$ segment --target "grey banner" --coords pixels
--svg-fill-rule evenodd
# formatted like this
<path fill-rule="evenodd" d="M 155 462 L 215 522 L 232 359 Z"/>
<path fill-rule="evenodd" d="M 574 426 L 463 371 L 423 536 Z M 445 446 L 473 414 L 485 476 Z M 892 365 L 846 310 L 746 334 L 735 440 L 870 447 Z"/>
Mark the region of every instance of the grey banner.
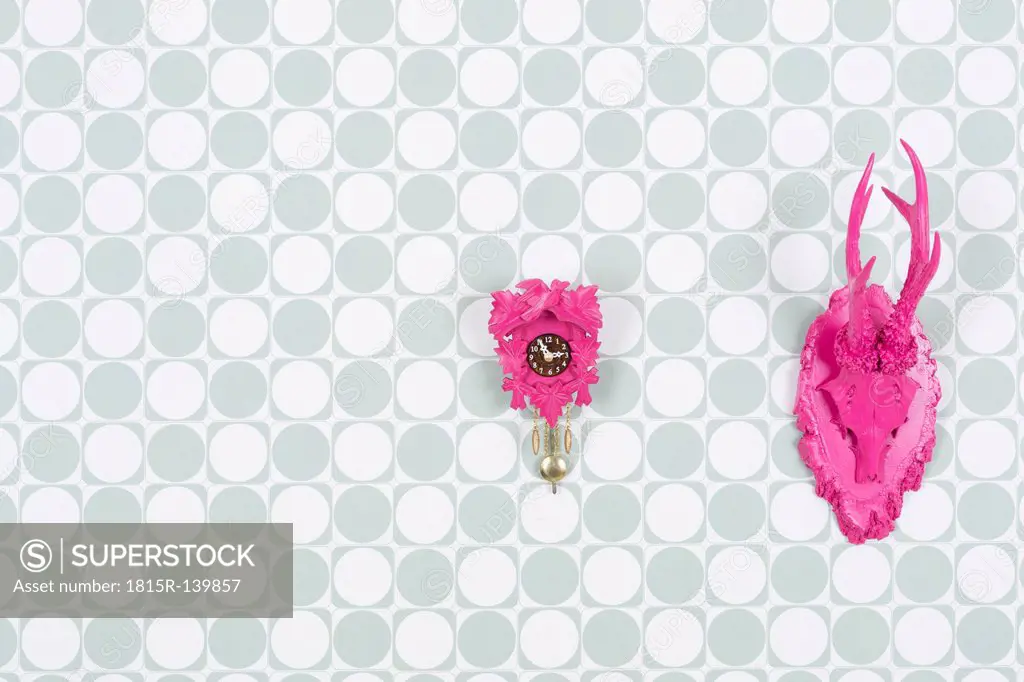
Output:
<path fill-rule="evenodd" d="M 293 605 L 292 524 L 225 523 L 203 524 L 88 524 L 0 524 L 0 617 L 291 617 Z"/>

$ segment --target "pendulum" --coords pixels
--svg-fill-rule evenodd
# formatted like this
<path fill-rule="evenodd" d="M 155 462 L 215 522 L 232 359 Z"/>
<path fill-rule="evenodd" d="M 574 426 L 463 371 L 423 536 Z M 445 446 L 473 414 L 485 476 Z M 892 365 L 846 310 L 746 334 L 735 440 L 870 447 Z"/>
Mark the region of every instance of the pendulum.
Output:
<path fill-rule="evenodd" d="M 568 471 L 567 458 L 571 451 L 572 443 L 572 434 L 570 425 L 571 405 L 566 405 L 566 421 L 564 429 L 563 444 L 566 457 L 556 453 L 557 447 L 557 427 L 554 429 L 552 443 L 540 465 L 540 471 L 542 478 L 552 484 L 552 492 L 556 493 L 556 484 L 564 478 Z"/>
<path fill-rule="evenodd" d="M 602 325 L 602 317 L 596 294 L 597 286 L 579 286 L 570 290 L 568 282 L 556 280 L 549 285 L 534 278 L 517 284 L 519 292 L 501 291 L 492 293 L 493 304 L 488 328 L 498 344 L 496 350 L 504 375 L 502 389 L 512 393 L 511 408 L 521 410 L 533 405 L 532 449 L 535 455 L 543 455 L 539 463 L 539 472 L 542 479 L 551 484 L 553 493 L 569 471 L 568 459 L 573 441 L 570 424 L 571 404 L 586 405 L 591 403 L 590 386 L 597 382 L 597 334 Z M 561 454 L 557 445 L 558 423 L 563 407 L 566 411 L 566 423 L 562 442 L 566 455 Z"/>

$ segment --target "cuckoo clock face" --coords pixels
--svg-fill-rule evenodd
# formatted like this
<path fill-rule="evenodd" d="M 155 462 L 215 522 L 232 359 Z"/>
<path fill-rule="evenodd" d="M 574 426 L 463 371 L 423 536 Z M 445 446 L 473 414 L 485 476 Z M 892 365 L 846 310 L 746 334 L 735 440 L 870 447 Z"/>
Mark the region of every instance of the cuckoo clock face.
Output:
<path fill-rule="evenodd" d="M 556 334 L 543 334 L 534 338 L 527 348 L 527 362 L 532 371 L 543 377 L 553 377 L 562 374 L 571 365 L 571 350 L 567 340 Z"/>

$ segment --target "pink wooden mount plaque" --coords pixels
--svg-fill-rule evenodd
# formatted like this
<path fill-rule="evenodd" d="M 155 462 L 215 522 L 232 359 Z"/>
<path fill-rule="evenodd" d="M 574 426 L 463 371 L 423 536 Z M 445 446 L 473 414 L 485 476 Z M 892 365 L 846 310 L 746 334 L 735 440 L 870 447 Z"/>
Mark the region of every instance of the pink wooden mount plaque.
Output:
<path fill-rule="evenodd" d="M 875 258 L 862 266 L 859 245 L 860 228 L 873 189 L 868 184 L 875 156 L 870 157 L 852 201 L 846 244 L 847 285 L 831 294 L 828 309 L 814 320 L 808 331 L 802 355 L 795 408 L 798 428 L 804 433 L 798 446 L 801 457 L 814 474 L 817 494 L 830 503 L 842 533 L 853 543 L 885 538 L 901 513 L 905 492 L 919 490 L 926 463 L 931 460 L 935 439 L 936 410 L 941 394 L 930 343 L 915 311 L 939 265 L 940 237 L 930 238 L 927 185 L 924 169 L 910 145 L 901 141 L 913 167 L 916 197 L 912 205 L 884 187 L 882 191 L 911 228 L 911 252 L 907 275 L 898 300 L 894 303 L 881 285 L 868 284 Z"/>

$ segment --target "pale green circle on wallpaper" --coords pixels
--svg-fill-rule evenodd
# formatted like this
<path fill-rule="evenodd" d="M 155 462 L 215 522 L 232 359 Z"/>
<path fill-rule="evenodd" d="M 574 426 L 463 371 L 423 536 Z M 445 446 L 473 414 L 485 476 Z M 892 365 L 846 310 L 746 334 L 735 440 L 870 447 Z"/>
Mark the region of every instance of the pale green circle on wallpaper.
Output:
<path fill-rule="evenodd" d="M 601 166 L 615 168 L 626 166 L 640 154 L 642 147 L 642 135 L 639 122 L 635 119 L 619 112 L 602 112 L 592 119 L 586 129 L 585 144 L 588 154 Z"/>
<path fill-rule="evenodd" d="M 52 233 L 62 232 L 70 228 L 81 214 L 82 201 L 79 189 L 66 177 L 54 175 L 39 178 L 25 190 L 23 210 L 28 221 L 41 232 Z"/>
<path fill-rule="evenodd" d="M 150 70 L 149 86 L 153 94 L 160 102 L 173 107 L 185 107 L 196 103 L 206 89 L 208 77 L 206 67 L 195 54 L 180 49 L 163 53 L 155 59 Z"/>
<path fill-rule="evenodd" d="M 688 51 L 668 49 L 654 55 L 651 59 L 648 76 L 651 93 L 666 105 L 677 106 L 695 102 L 704 90 L 706 78 L 706 67 L 698 56 Z"/>
<path fill-rule="evenodd" d="M 330 215 L 332 198 L 329 188 L 316 176 L 301 174 L 285 177 L 273 193 L 273 206 L 274 214 L 283 226 L 292 231 L 301 232 L 312 231 L 327 221 Z"/>
<path fill-rule="evenodd" d="M 149 469 L 159 477 L 171 482 L 182 482 L 198 474 L 206 458 L 206 446 L 195 430 L 181 424 L 170 424 L 156 431 L 148 440 L 146 456 Z"/>
<path fill-rule="evenodd" d="M 199 309 L 191 302 L 183 301 L 177 304 L 159 306 L 150 314 L 147 327 L 149 342 L 160 352 L 171 357 L 183 357 L 196 351 L 204 341 L 206 333 L 206 321 Z"/>
<path fill-rule="evenodd" d="M 105 488 L 98 491 L 88 499 L 83 511 L 83 519 L 90 523 L 138 523 L 143 521 L 143 511 L 139 502 L 131 492 L 123 488 Z"/>
<path fill-rule="evenodd" d="M 221 664 L 234 669 L 245 668 L 256 663 L 263 654 L 266 647 L 266 632 L 263 624 L 259 620 L 243 619 L 218 619 L 211 624 L 208 636 L 208 645 L 212 656 Z"/>
<path fill-rule="evenodd" d="M 484 544 L 500 542 L 509 538 L 515 528 L 515 519 L 507 510 L 514 509 L 512 499 L 506 491 L 496 486 L 480 486 L 472 489 L 463 498 L 459 506 L 459 525 L 465 535 L 477 543 Z"/>
<path fill-rule="evenodd" d="M 314 301 L 306 300 L 293 300 L 287 302 L 275 313 L 273 323 L 273 339 L 287 353 L 297 356 L 313 355 L 328 343 L 331 333 L 331 322 L 328 312 Z"/>
<path fill-rule="evenodd" d="M 501 665 L 513 653 L 516 643 L 516 634 L 515 627 L 508 619 L 497 613 L 489 611 L 479 611 L 470 615 L 460 630 L 458 645 L 470 665 L 493 669 Z"/>
<path fill-rule="evenodd" d="M 334 524 L 342 536 L 355 543 L 371 542 L 380 538 L 389 527 L 391 522 L 391 503 L 379 489 L 368 486 L 356 486 L 343 491 L 339 496 L 334 507 Z"/>
<path fill-rule="evenodd" d="M 335 273 L 339 280 L 348 288 L 358 293 L 368 293 L 380 288 L 391 277 L 393 266 L 392 254 L 382 242 L 370 236 L 360 236 L 347 241 L 339 248 L 335 261 Z"/>
<path fill-rule="evenodd" d="M 556 605 L 565 601 L 577 590 L 579 583 L 579 569 L 575 560 L 563 550 L 556 548 L 540 548 L 529 556 L 523 563 L 521 579 L 524 592 L 533 600 L 544 605 Z"/>
<path fill-rule="evenodd" d="M 795 546 L 783 550 L 773 561 L 771 579 L 774 588 L 782 598 L 795 603 L 807 603 L 814 599 L 824 591 L 828 582 L 828 568 L 824 558 L 812 548 L 803 546 Z"/>
<path fill-rule="evenodd" d="M 335 138 L 338 155 L 346 162 L 357 168 L 371 168 L 383 162 L 392 151 L 393 145 L 393 135 L 391 125 L 380 115 L 373 112 L 356 112 L 344 118 L 338 127 Z"/>
<path fill-rule="evenodd" d="M 76 103 L 81 96 L 83 81 L 82 71 L 77 62 L 66 53 L 55 51 L 41 52 L 29 62 L 25 70 L 24 85 L 27 94 L 42 108 L 57 109 Z"/>
<path fill-rule="evenodd" d="M 771 219 L 790 229 L 812 229 L 820 225 L 827 216 L 830 202 L 828 189 L 817 175 L 801 171 L 795 171 L 784 176 L 777 181 L 772 193 L 772 210 Z M 841 120 L 836 129 L 843 124 Z"/>
<path fill-rule="evenodd" d="M 367 668 L 377 666 L 391 647 L 391 632 L 389 626 L 378 613 L 369 611 L 357 611 L 346 615 L 340 621 L 334 632 L 334 649 L 342 658 L 352 665 Z"/>
<path fill-rule="evenodd" d="M 399 439 L 396 452 L 397 460 L 403 472 L 418 481 L 429 481 L 441 478 L 449 471 L 454 460 L 454 444 L 449 434 L 437 424 L 417 424 L 404 433 Z"/>
<path fill-rule="evenodd" d="M 94 0 L 88 4 L 86 18 L 90 32 L 104 43 L 111 45 L 122 45 L 136 39 L 145 22 L 145 10 L 141 0 Z"/>
<path fill-rule="evenodd" d="M 393 4 L 388 0 L 348 0 L 337 5 L 337 24 L 342 33 L 351 41 L 363 44 L 375 42 L 383 38 L 393 24 L 394 18 Z"/>
<path fill-rule="evenodd" d="M 639 529 L 641 514 L 640 503 L 628 488 L 617 485 L 603 485 L 593 490 L 587 498 L 583 507 L 583 518 L 585 526 L 590 533 L 601 542 L 612 543 L 625 541 Z"/>
<path fill-rule="evenodd" d="M 455 90 L 457 77 L 455 67 L 445 55 L 436 50 L 421 50 L 412 53 L 402 61 L 398 71 L 398 82 L 401 89 L 414 105 L 425 107 L 436 107 L 452 96 Z"/>
<path fill-rule="evenodd" d="M 396 577 L 396 588 L 404 599 L 416 606 L 428 606 L 443 602 L 449 595 L 454 586 L 455 572 L 451 561 L 439 552 L 432 549 L 416 549 L 404 555 L 398 566 Z"/>
<path fill-rule="evenodd" d="M 884 617 L 876 611 L 868 608 L 854 608 L 841 614 L 833 625 L 833 638 L 836 651 L 843 660 L 855 665 L 867 666 L 878 661 L 884 654 L 889 645 L 890 638 L 889 627 Z"/>
<path fill-rule="evenodd" d="M 81 450 L 75 436 L 65 428 L 60 426 L 38 428 L 28 435 L 27 446 L 22 453 L 24 464 L 34 478 L 47 483 L 55 483 L 65 480 L 74 473 L 80 462 Z"/>
<path fill-rule="evenodd" d="M 0 32 L 0 42 L 6 42 L 15 34 L 18 29 L 20 12 L 18 4 L 16 0 L 0 0 Z"/>
<path fill-rule="evenodd" d="M 598 285 L 603 291 L 616 292 L 625 290 L 632 286 L 640 277 L 642 266 L 642 259 L 638 247 L 626 237 L 619 235 L 608 235 L 600 238 L 591 245 L 585 257 L 584 269 L 591 282 Z"/>
<path fill-rule="evenodd" d="M 708 12 L 710 25 L 718 35 L 730 42 L 745 42 L 751 40 L 766 27 L 768 9 L 765 0 L 730 0 L 731 4 L 725 11 Z"/>
<path fill-rule="evenodd" d="M 710 499 L 708 505 L 708 514 L 711 526 L 715 532 L 726 540 L 742 542 L 757 537 L 766 519 L 766 512 L 763 498 L 753 487 L 741 484 L 730 484 L 718 490 Z"/>
<path fill-rule="evenodd" d="M 583 631 L 582 643 L 589 657 L 599 666 L 616 667 L 628 664 L 641 648 L 641 635 L 638 624 L 627 612 L 609 609 L 595 614 L 586 624 Z"/>
<path fill-rule="evenodd" d="M 708 646 L 714 657 L 726 665 L 739 666 L 752 664 L 764 647 L 766 639 L 764 626 L 757 616 L 750 612 L 740 609 L 730 609 L 719 613 L 712 621 L 708 629 Z"/>
<path fill-rule="evenodd" d="M 269 270 L 268 258 L 261 244 L 249 237 L 231 237 L 216 243 L 216 250 L 209 260 L 210 277 L 219 287 L 232 294 L 245 294 L 254 291 L 265 281 Z"/>
<path fill-rule="evenodd" d="M 84 392 L 85 402 L 96 415 L 103 419 L 116 420 L 128 418 L 141 405 L 143 388 L 141 380 L 132 368 L 123 363 L 112 362 L 103 364 L 92 370 L 85 382 Z"/>
<path fill-rule="evenodd" d="M 54 358 L 62 357 L 72 350 L 79 341 L 81 333 L 81 321 L 78 315 L 67 303 L 60 301 L 45 301 L 33 307 L 24 314 L 21 331 L 24 342 L 33 352 L 43 357 Z"/>
<path fill-rule="evenodd" d="M 482 43 L 496 43 L 506 40 L 516 28 L 518 21 L 518 10 L 516 0 L 467 0 L 460 6 L 460 18 L 463 29 L 472 39 Z"/>
<path fill-rule="evenodd" d="M 669 298 L 658 302 L 651 308 L 648 318 L 648 334 L 653 344 L 663 352 L 671 354 L 682 354 L 694 349 L 704 336 L 704 319 L 696 303 L 686 298 Z"/>
<path fill-rule="evenodd" d="M 773 64 L 772 82 L 775 90 L 786 100 L 795 105 L 807 105 L 821 98 L 827 91 L 830 78 L 829 64 L 821 54 L 811 49 L 803 47 L 797 47 L 784 52 Z"/>
<path fill-rule="evenodd" d="M 144 138 L 142 128 L 136 120 L 121 112 L 112 112 L 98 115 L 88 129 L 86 139 L 86 149 L 90 158 L 106 170 L 123 170 L 139 159 L 142 153 Z"/>
<path fill-rule="evenodd" d="M 550 49 L 536 52 L 526 63 L 523 73 L 523 80 L 526 93 L 538 103 L 544 106 L 558 106 L 566 104 L 579 90 L 582 78 L 580 66 L 570 53 L 562 50 Z"/>
<path fill-rule="evenodd" d="M 958 14 L 959 25 L 964 32 L 971 40 L 988 43 L 1004 39 L 1014 24 L 1015 16 L 1015 8 L 1012 0 L 986 0 L 980 11 L 970 11 L 966 8 Z"/>
<path fill-rule="evenodd" d="M 205 214 L 206 206 L 206 196 L 204 190 L 193 177 L 185 175 L 167 175 L 155 181 L 150 189 L 148 199 L 148 212 L 158 227 L 169 232 L 181 232 L 194 227 Z"/>
<path fill-rule="evenodd" d="M 568 177 L 560 174 L 544 174 L 537 177 L 526 187 L 523 198 L 524 213 L 529 220 L 540 229 L 552 231 L 566 228 L 578 216 L 581 206 L 581 199 L 579 189 Z"/>
<path fill-rule="evenodd" d="M 269 143 L 269 137 L 266 125 L 250 112 L 231 112 L 216 121 L 211 129 L 210 142 L 211 153 L 222 163 L 231 168 L 243 169 L 257 165 L 267 152 Z"/>
<path fill-rule="evenodd" d="M 1014 151 L 1015 141 L 1015 128 L 1006 117 L 994 111 L 979 110 L 970 114 L 961 122 L 958 137 L 958 145 L 966 159 L 973 164 L 981 166 L 996 166 L 1007 160 Z"/>
<path fill-rule="evenodd" d="M 127 293 L 141 279 L 143 269 L 142 254 L 132 243 L 122 238 L 113 237 L 100 240 L 86 253 L 85 267 L 86 277 L 90 284 L 102 293 L 109 295 L 118 295 Z"/>
<path fill-rule="evenodd" d="M 332 68 L 325 58 L 310 50 L 296 50 L 285 55 L 274 67 L 274 88 L 285 102 L 292 107 L 312 107 L 325 98 L 330 92 L 332 85 Z"/>
<path fill-rule="evenodd" d="M 816 317 L 825 310 L 818 301 L 811 298 L 801 297 L 792 297 L 782 302 L 772 315 L 772 335 L 786 351 L 793 353 L 799 353 L 803 348 L 805 341 L 805 335 L 802 330 L 807 329 Z"/>
<path fill-rule="evenodd" d="M 510 161 L 519 150 L 519 134 L 511 119 L 497 111 L 487 111 L 474 114 L 463 124 L 459 137 L 461 151 L 469 163 L 484 168 L 498 168 Z"/>
<path fill-rule="evenodd" d="M 868 0 L 861 2 L 854 0 L 836 0 L 835 15 L 836 26 L 843 35 L 857 42 L 871 42 L 879 39 L 891 23 L 892 7 L 889 0 Z"/>
<path fill-rule="evenodd" d="M 253 489 L 240 486 L 234 486 L 221 490 L 211 501 L 209 507 L 209 521 L 215 523 L 227 522 L 242 523 L 258 523 L 266 521 L 268 512 L 266 504 L 260 496 Z"/>
<path fill-rule="evenodd" d="M 127 667 L 139 659 L 143 646 L 143 639 L 138 622 L 127 618 L 106 618 L 92 620 L 85 626 L 82 641 L 83 649 L 96 660 L 110 661 L 110 665 L 102 666 L 113 669 Z M 112 642 L 117 642 L 117 648 L 113 651 L 109 650 Z"/>
<path fill-rule="evenodd" d="M 699 433 L 691 424 L 680 422 L 670 422 L 659 425 L 651 434 L 646 445 L 646 457 L 651 468 L 657 475 L 669 479 L 685 479 L 695 474 L 703 461 L 704 453 L 704 444 Z"/>
<path fill-rule="evenodd" d="M 940 51 L 933 48 L 920 48 L 910 52 L 903 57 L 897 68 L 897 82 L 900 89 L 913 103 L 920 105 L 935 105 L 952 90 L 954 79 L 954 71 L 953 66 Z"/>
<path fill-rule="evenodd" d="M 766 150 L 768 137 L 764 124 L 752 111 L 736 109 L 722 114 L 711 123 L 709 142 L 712 153 L 726 165 L 741 167 L 753 164 Z"/>
<path fill-rule="evenodd" d="M 246 362 L 229 362 L 216 370 L 211 377 L 209 389 L 209 396 L 212 406 L 221 414 L 230 419 L 241 419 L 253 417 L 267 400 L 268 390 L 266 378 L 256 365 Z"/>
<path fill-rule="evenodd" d="M 704 213 L 705 203 L 704 189 L 692 175 L 679 173 L 666 173 L 651 184 L 648 196 L 648 209 L 652 218 L 661 226 L 670 229 L 684 229 L 694 227 Z"/>
<path fill-rule="evenodd" d="M 661 550 L 650 559 L 647 568 L 647 587 L 658 600 L 670 604 L 683 604 L 699 596 L 704 588 L 705 577 L 704 568 L 694 552 L 682 547 L 669 547 Z"/>
<path fill-rule="evenodd" d="M 408 179 L 398 192 L 397 205 L 399 214 L 405 222 L 415 229 L 421 231 L 435 231 L 440 229 L 454 217 L 456 209 L 456 195 L 450 184 L 442 176 L 431 174 L 417 174 Z"/>
<path fill-rule="evenodd" d="M 865 166 L 872 153 L 879 157 L 892 145 L 891 125 L 879 112 L 867 109 L 858 109 L 845 114 L 836 123 L 833 138 L 834 153 L 837 160 L 844 164 Z"/>

